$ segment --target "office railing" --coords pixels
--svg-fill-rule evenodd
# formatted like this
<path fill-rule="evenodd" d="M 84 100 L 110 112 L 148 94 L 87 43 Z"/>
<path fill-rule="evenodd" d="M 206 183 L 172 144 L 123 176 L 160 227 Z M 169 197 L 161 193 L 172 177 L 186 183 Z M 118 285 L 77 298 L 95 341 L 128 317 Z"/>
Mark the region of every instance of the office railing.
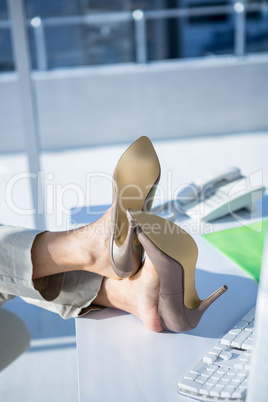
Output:
<path fill-rule="evenodd" d="M 37 16 L 28 21 L 28 25 L 32 27 L 33 31 L 37 65 L 38 70 L 48 70 L 48 60 L 46 47 L 45 28 L 55 26 L 63 26 L 83 24 L 85 25 L 109 23 L 134 22 L 135 38 L 135 47 L 136 63 L 148 63 L 147 40 L 147 21 L 164 19 L 208 16 L 223 15 L 234 15 L 234 56 L 243 56 L 245 53 L 245 43 L 246 31 L 245 22 L 247 13 L 259 11 L 268 13 L 268 3 L 256 3 L 246 4 L 240 1 L 236 1 L 233 5 L 225 5 L 201 7 L 189 8 L 182 8 L 159 10 L 147 10 L 149 11 L 136 10 L 132 12 L 118 12 L 91 14 L 80 16 L 52 17 L 43 19 Z M 6 29 L 10 27 L 9 21 L 0 21 L 0 29 Z"/>

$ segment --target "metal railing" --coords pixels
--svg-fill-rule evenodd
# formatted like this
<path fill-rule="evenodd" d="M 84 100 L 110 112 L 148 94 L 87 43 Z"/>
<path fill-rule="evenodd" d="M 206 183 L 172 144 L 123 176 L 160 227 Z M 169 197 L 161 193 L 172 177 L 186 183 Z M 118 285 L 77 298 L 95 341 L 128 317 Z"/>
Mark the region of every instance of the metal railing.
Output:
<path fill-rule="evenodd" d="M 136 10 L 132 12 L 119 12 L 92 14 L 81 16 L 53 17 L 41 19 L 40 17 L 35 17 L 28 21 L 28 25 L 32 27 L 34 36 L 34 41 L 36 53 L 37 70 L 48 70 L 48 65 L 45 32 L 45 27 L 76 25 L 81 24 L 88 25 L 108 23 L 134 22 L 135 38 L 135 47 L 136 63 L 142 64 L 148 62 L 147 42 L 147 21 L 162 19 L 196 17 L 218 15 L 234 15 L 234 56 L 243 56 L 245 53 L 245 40 L 246 26 L 245 22 L 247 13 L 257 11 L 268 12 L 268 3 L 258 3 L 246 4 L 240 1 L 236 1 L 233 5 L 226 5 L 202 7 L 144 11 L 140 10 Z M 0 29 L 6 29 L 10 27 L 9 21 L 0 21 Z"/>

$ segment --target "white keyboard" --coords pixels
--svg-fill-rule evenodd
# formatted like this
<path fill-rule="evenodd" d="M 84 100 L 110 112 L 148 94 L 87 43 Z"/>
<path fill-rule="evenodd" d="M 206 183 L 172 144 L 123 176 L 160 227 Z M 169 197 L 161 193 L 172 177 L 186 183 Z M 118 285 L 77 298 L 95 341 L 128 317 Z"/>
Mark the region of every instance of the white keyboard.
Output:
<path fill-rule="evenodd" d="M 223 400 L 244 400 L 246 396 L 248 376 L 250 365 L 251 353 L 253 346 L 254 326 L 255 308 L 253 308 L 205 355 L 199 363 L 188 372 L 178 384 L 178 392 L 189 397 L 202 401 Z"/>

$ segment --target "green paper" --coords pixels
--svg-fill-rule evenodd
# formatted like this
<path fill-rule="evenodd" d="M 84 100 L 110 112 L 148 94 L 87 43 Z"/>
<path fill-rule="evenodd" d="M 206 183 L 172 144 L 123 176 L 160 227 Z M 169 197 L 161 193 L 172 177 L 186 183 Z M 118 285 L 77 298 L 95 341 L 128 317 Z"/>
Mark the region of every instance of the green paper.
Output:
<path fill-rule="evenodd" d="M 265 238 L 267 222 L 267 220 L 263 221 L 259 221 L 249 225 L 231 229 L 224 230 L 208 234 L 203 235 L 204 238 L 217 248 L 248 273 L 255 279 L 259 281 Z"/>

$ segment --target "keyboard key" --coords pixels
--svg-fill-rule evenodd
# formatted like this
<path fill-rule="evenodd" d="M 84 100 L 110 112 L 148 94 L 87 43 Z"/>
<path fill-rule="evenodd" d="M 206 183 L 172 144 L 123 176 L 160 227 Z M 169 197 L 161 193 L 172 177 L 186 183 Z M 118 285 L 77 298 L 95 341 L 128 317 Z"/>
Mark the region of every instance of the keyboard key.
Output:
<path fill-rule="evenodd" d="M 217 386 L 221 388 L 221 390 L 225 389 L 225 388 L 227 384 L 226 382 L 219 381 L 217 384 Z"/>
<path fill-rule="evenodd" d="M 200 388 L 199 393 L 202 395 L 209 395 L 210 392 L 213 387 L 214 386 L 209 385 L 205 384 L 207 385 L 204 385 Z"/>
<path fill-rule="evenodd" d="M 242 320 L 245 321 L 249 322 L 249 323 L 254 319 L 255 315 L 255 307 L 249 311 L 243 318 Z"/>
<path fill-rule="evenodd" d="M 246 390 L 240 390 L 238 389 L 234 391 L 232 395 L 232 398 L 239 398 L 241 399 L 246 396 Z"/>
<path fill-rule="evenodd" d="M 228 388 L 224 389 L 222 392 L 221 390 L 221 395 L 219 395 L 223 398 L 230 398 L 235 391 L 235 388 Z"/>
<path fill-rule="evenodd" d="M 237 383 L 234 382 L 234 384 L 231 380 L 230 384 L 229 382 L 227 386 L 226 384 L 226 389 L 228 389 L 228 390 L 232 388 L 235 389 L 237 388 Z"/>
<path fill-rule="evenodd" d="M 234 328 L 238 328 L 242 330 L 243 329 L 247 326 L 248 322 L 246 321 L 241 320 L 241 321 L 238 322 L 234 327 Z"/>
<path fill-rule="evenodd" d="M 221 340 L 221 342 L 223 345 L 230 346 L 232 341 L 236 338 L 236 335 L 231 334 L 227 333 Z"/>
<path fill-rule="evenodd" d="M 206 383 L 208 385 L 215 386 L 217 384 L 218 380 L 214 380 L 211 378 L 209 378 Z"/>
<path fill-rule="evenodd" d="M 234 370 L 230 370 L 226 373 L 228 374 L 226 375 L 232 377 L 236 375 L 238 373 Z"/>
<path fill-rule="evenodd" d="M 242 355 L 239 360 L 241 362 L 245 364 L 246 363 L 250 361 L 250 357 L 248 356 Z"/>
<path fill-rule="evenodd" d="M 199 375 L 195 380 L 197 382 L 201 384 L 205 384 L 207 380 L 207 378 L 202 376 L 203 375 Z"/>
<path fill-rule="evenodd" d="M 213 365 L 207 365 L 207 366 L 206 370 L 212 372 L 213 372 L 217 371 L 218 367 L 219 366 Z"/>
<path fill-rule="evenodd" d="M 219 343 L 213 347 L 215 348 L 214 349 L 222 351 L 220 350 L 223 350 L 223 348 L 221 344 Z"/>
<path fill-rule="evenodd" d="M 231 352 L 223 351 L 222 351 L 219 356 L 221 358 L 224 360 L 230 360 L 232 358 L 232 354 Z"/>
<path fill-rule="evenodd" d="M 238 384 L 238 387 L 241 383 L 241 378 L 238 376 L 234 377 L 232 380 L 233 382 Z"/>
<path fill-rule="evenodd" d="M 247 338 L 242 345 L 242 349 L 249 350 L 253 350 L 253 339 L 251 339 Z"/>
<path fill-rule="evenodd" d="M 241 361 L 240 363 L 236 363 L 234 364 L 234 368 L 237 370 L 244 370 L 245 368 L 245 363 L 244 365 Z"/>
<path fill-rule="evenodd" d="M 202 375 L 208 378 L 210 378 L 213 372 L 208 370 L 207 368 L 206 370 L 202 372 Z"/>
<path fill-rule="evenodd" d="M 242 382 L 243 378 L 247 377 L 246 376 L 246 373 L 244 372 L 238 372 L 237 376 L 238 375 L 241 379 Z"/>
<path fill-rule="evenodd" d="M 229 389 L 236 390 L 237 389 L 239 384 L 234 382 L 235 383 L 229 384 L 228 385 L 225 389 L 231 390 Z"/>
<path fill-rule="evenodd" d="M 198 394 L 199 389 L 201 388 L 201 384 L 195 382 L 195 381 L 184 379 L 186 380 L 184 380 L 178 384 L 179 388 L 183 389 L 187 391 L 194 392 L 192 393 Z"/>
<path fill-rule="evenodd" d="M 226 387 L 228 387 L 232 386 L 236 388 L 240 385 L 241 382 L 239 381 L 238 380 L 237 376 L 235 376 L 231 378 L 231 380 Z"/>
<path fill-rule="evenodd" d="M 242 332 L 235 338 L 236 339 L 232 341 L 231 345 L 232 347 L 241 348 L 241 347 L 244 342 L 248 337 L 248 333 L 245 331 L 246 332 Z"/>
<path fill-rule="evenodd" d="M 213 350 L 212 348 L 209 352 L 209 354 L 216 355 L 218 358 L 218 354 L 219 355 L 221 351 L 218 349 L 213 348 Z"/>
<path fill-rule="evenodd" d="M 218 381 L 222 378 L 223 374 L 220 374 L 216 372 L 212 374 L 211 379 L 213 380 L 217 380 Z"/>
<path fill-rule="evenodd" d="M 224 377 L 221 379 L 222 383 L 224 383 L 226 386 L 228 382 L 229 383 L 231 381 L 230 378 L 226 377 Z"/>
<path fill-rule="evenodd" d="M 192 372 L 189 373 L 183 377 L 186 379 L 193 380 L 195 380 L 196 379 L 198 375 L 194 373 L 190 373 Z"/>
<path fill-rule="evenodd" d="M 214 386 L 210 392 L 210 394 L 208 395 L 216 397 L 220 397 L 221 393 L 223 389 L 223 387 L 218 385 L 218 384 Z"/>
<path fill-rule="evenodd" d="M 241 329 L 239 328 L 234 328 L 230 330 L 229 333 L 230 334 L 236 335 L 237 336 L 241 331 Z"/>
<path fill-rule="evenodd" d="M 214 387 L 210 392 L 210 394 L 208 395 L 215 397 L 220 397 L 221 391 L 223 389 L 220 389 L 216 387 Z"/>
<path fill-rule="evenodd" d="M 213 364 L 217 358 L 217 356 L 209 353 L 207 355 L 203 357 L 203 362 L 210 364 Z"/>
<path fill-rule="evenodd" d="M 219 367 L 217 371 L 219 373 L 225 374 L 230 370 L 226 367 Z"/>
<path fill-rule="evenodd" d="M 252 332 L 254 328 L 254 319 L 247 325 L 249 326 L 245 327 L 246 332 L 247 331 L 251 331 Z"/>
<path fill-rule="evenodd" d="M 191 373 L 200 374 L 204 371 L 206 370 L 207 366 L 208 365 L 202 362 L 200 362 L 190 370 Z"/>

